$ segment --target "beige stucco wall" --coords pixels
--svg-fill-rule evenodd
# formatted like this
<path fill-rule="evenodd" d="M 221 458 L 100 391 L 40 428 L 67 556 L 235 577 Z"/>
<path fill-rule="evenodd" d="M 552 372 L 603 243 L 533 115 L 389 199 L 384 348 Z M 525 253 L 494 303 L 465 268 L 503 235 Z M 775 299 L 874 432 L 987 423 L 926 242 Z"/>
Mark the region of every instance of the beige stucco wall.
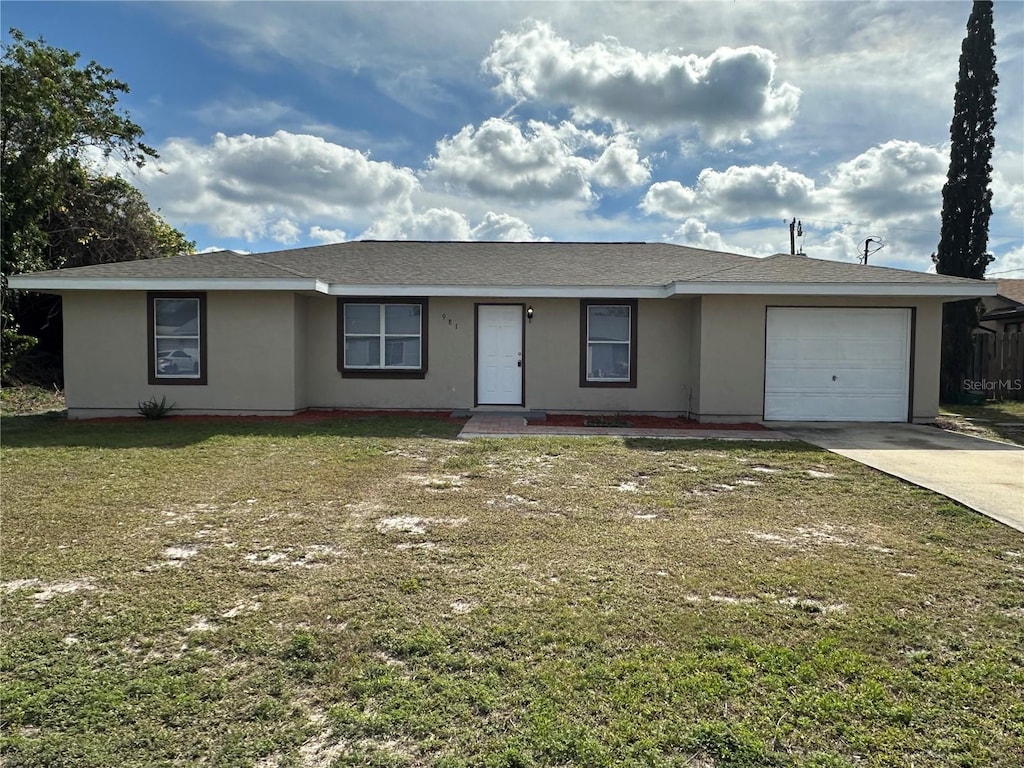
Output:
<path fill-rule="evenodd" d="M 106 292 L 68 292 L 63 295 L 65 391 L 70 417 L 135 414 L 138 401 L 164 397 L 176 404 L 176 412 L 233 413 L 268 412 L 291 413 L 301 407 L 295 341 L 299 335 L 297 297 L 291 293 L 245 292 L 207 292 L 207 385 L 149 385 L 146 292 Z"/>
<path fill-rule="evenodd" d="M 294 363 L 293 369 L 294 381 L 294 408 L 299 409 L 305 409 L 309 406 L 308 393 L 308 383 L 307 340 L 308 330 L 309 298 L 299 294 L 295 299 L 293 309 L 294 320 L 293 337 Z"/>
<path fill-rule="evenodd" d="M 457 409 L 474 407 L 474 298 L 433 298 L 429 300 L 429 367 L 426 379 L 344 379 L 337 370 L 337 298 L 269 292 L 207 292 L 207 385 L 149 385 L 145 292 L 67 292 L 64 297 L 66 398 L 71 417 L 134 414 L 138 401 L 165 396 L 182 412 L 231 413 L 291 413 L 304 408 L 370 408 Z M 692 413 L 705 420 L 757 420 L 763 413 L 765 307 L 770 306 L 915 307 L 916 313 L 912 398 L 914 420 L 928 421 L 937 415 L 941 304 L 939 299 L 844 299 L 793 297 L 709 296 L 638 302 L 637 388 L 583 388 L 579 387 L 580 305 L 577 299 L 523 298 L 508 301 L 534 307 L 534 318 L 525 327 L 525 407 L 553 411 Z"/>
<path fill-rule="evenodd" d="M 521 303 L 534 308 L 534 319 L 526 324 L 524 350 L 526 408 L 554 411 L 636 411 L 681 413 L 687 409 L 689 383 L 697 377 L 689 371 L 690 324 L 694 300 L 641 300 L 638 307 L 638 384 L 636 388 L 579 388 L 580 304 L 578 299 L 519 298 L 515 299 L 431 298 L 429 302 L 429 368 L 425 379 L 343 379 L 337 369 L 337 298 L 317 297 L 308 299 L 307 380 L 309 406 L 319 408 L 392 408 L 457 409 L 474 407 L 475 350 L 474 309 L 476 303 Z"/>
<path fill-rule="evenodd" d="M 470 299 L 430 298 L 428 308 L 428 371 L 426 379 L 371 379 L 343 378 L 337 368 L 338 343 L 337 302 L 336 297 L 316 296 L 308 300 L 307 332 L 306 345 L 308 403 L 314 408 L 452 409 L 471 406 L 473 395 L 473 303 Z"/>
<path fill-rule="evenodd" d="M 916 307 L 912 384 L 913 417 L 916 422 L 934 419 L 938 408 L 938 385 L 941 331 L 941 303 L 940 299 L 795 297 L 789 296 L 758 297 L 752 296 L 704 296 L 701 301 L 702 306 L 700 336 L 702 362 L 700 372 L 698 411 L 702 420 L 759 420 L 763 414 L 764 365 L 766 306 L 847 307 Z"/>
<path fill-rule="evenodd" d="M 604 388 L 580 387 L 580 301 L 575 299 L 538 299 L 528 301 L 535 309 L 534 320 L 527 325 L 526 357 L 527 361 L 526 398 L 528 407 L 553 411 L 632 411 L 681 413 L 687 409 L 690 379 L 690 329 L 692 300 L 639 300 L 637 314 L 637 386 L 633 388 Z"/>
<path fill-rule="evenodd" d="M 690 337 L 688 371 L 689 382 L 688 380 L 689 394 L 686 415 L 691 417 L 699 413 L 701 371 L 700 358 L 702 350 L 701 345 L 702 313 L 702 297 L 697 297 L 689 301 L 690 315 Z"/>

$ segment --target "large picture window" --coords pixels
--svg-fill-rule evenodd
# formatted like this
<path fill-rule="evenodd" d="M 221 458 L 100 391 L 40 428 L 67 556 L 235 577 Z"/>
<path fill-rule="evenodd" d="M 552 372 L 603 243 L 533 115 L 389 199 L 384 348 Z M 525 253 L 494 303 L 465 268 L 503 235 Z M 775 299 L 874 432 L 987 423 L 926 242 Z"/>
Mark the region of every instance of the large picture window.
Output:
<path fill-rule="evenodd" d="M 149 383 L 154 384 L 206 384 L 206 298 L 204 294 L 151 293 L 147 297 L 147 310 L 149 345 Z"/>
<path fill-rule="evenodd" d="M 357 300 L 341 299 L 339 303 L 339 369 L 344 376 L 363 377 L 395 377 L 422 378 L 426 371 L 426 299 L 381 299 Z"/>
<path fill-rule="evenodd" d="M 636 387 L 636 326 L 637 302 L 633 300 L 608 301 L 602 300 L 582 300 L 581 305 L 581 359 L 580 386 Z"/>

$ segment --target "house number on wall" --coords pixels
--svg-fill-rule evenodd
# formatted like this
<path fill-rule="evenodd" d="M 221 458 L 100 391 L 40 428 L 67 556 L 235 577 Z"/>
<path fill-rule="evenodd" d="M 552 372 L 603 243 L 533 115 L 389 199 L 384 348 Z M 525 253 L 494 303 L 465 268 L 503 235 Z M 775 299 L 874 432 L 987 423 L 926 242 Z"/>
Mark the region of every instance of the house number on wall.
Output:
<path fill-rule="evenodd" d="M 447 323 L 450 325 L 453 325 L 454 329 L 458 330 L 458 323 L 456 322 L 453 323 L 453 319 L 447 317 L 446 313 L 442 313 L 442 319 L 447 319 Z"/>

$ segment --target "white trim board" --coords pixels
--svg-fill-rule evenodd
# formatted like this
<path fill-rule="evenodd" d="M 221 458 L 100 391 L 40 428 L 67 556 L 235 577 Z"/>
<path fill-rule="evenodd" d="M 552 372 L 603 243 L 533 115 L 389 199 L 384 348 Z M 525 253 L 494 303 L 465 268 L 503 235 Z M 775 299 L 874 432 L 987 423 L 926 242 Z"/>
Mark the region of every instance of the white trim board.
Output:
<path fill-rule="evenodd" d="M 87 290 L 106 291 L 202 290 L 215 291 L 310 291 L 333 296 L 417 296 L 442 297 L 523 298 L 667 298 L 672 296 L 745 295 L 940 297 L 948 300 L 994 296 L 997 291 L 996 283 L 936 284 L 912 283 L 829 283 L 678 281 L 662 286 L 592 286 L 397 285 L 391 284 L 349 285 L 310 278 L 119 278 L 35 277 L 28 274 L 8 276 L 9 288 L 47 292 Z"/>

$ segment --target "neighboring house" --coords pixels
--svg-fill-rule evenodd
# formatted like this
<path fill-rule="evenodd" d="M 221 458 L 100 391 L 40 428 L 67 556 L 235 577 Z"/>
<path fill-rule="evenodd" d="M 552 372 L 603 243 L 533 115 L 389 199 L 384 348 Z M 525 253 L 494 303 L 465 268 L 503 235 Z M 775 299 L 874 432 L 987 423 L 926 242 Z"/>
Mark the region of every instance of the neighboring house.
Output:
<path fill-rule="evenodd" d="M 11 288 L 60 294 L 63 298 L 66 400 L 71 418 L 134 414 L 139 401 L 166 396 L 181 412 L 290 414 L 307 409 L 526 409 L 556 412 L 637 412 L 686 415 L 706 421 L 805 420 L 928 421 L 937 415 L 942 302 L 995 295 L 993 283 L 779 254 L 763 259 L 664 244 L 575 243 L 357 242 L 250 255 L 227 251 L 11 276 Z"/>
<path fill-rule="evenodd" d="M 990 331 L 998 334 L 1024 331 L 1024 279 L 999 279 L 991 282 L 995 283 L 997 287 L 997 295 L 984 298 L 982 302 L 984 309 L 983 313 L 979 319 L 979 330 L 984 331 Z"/>

